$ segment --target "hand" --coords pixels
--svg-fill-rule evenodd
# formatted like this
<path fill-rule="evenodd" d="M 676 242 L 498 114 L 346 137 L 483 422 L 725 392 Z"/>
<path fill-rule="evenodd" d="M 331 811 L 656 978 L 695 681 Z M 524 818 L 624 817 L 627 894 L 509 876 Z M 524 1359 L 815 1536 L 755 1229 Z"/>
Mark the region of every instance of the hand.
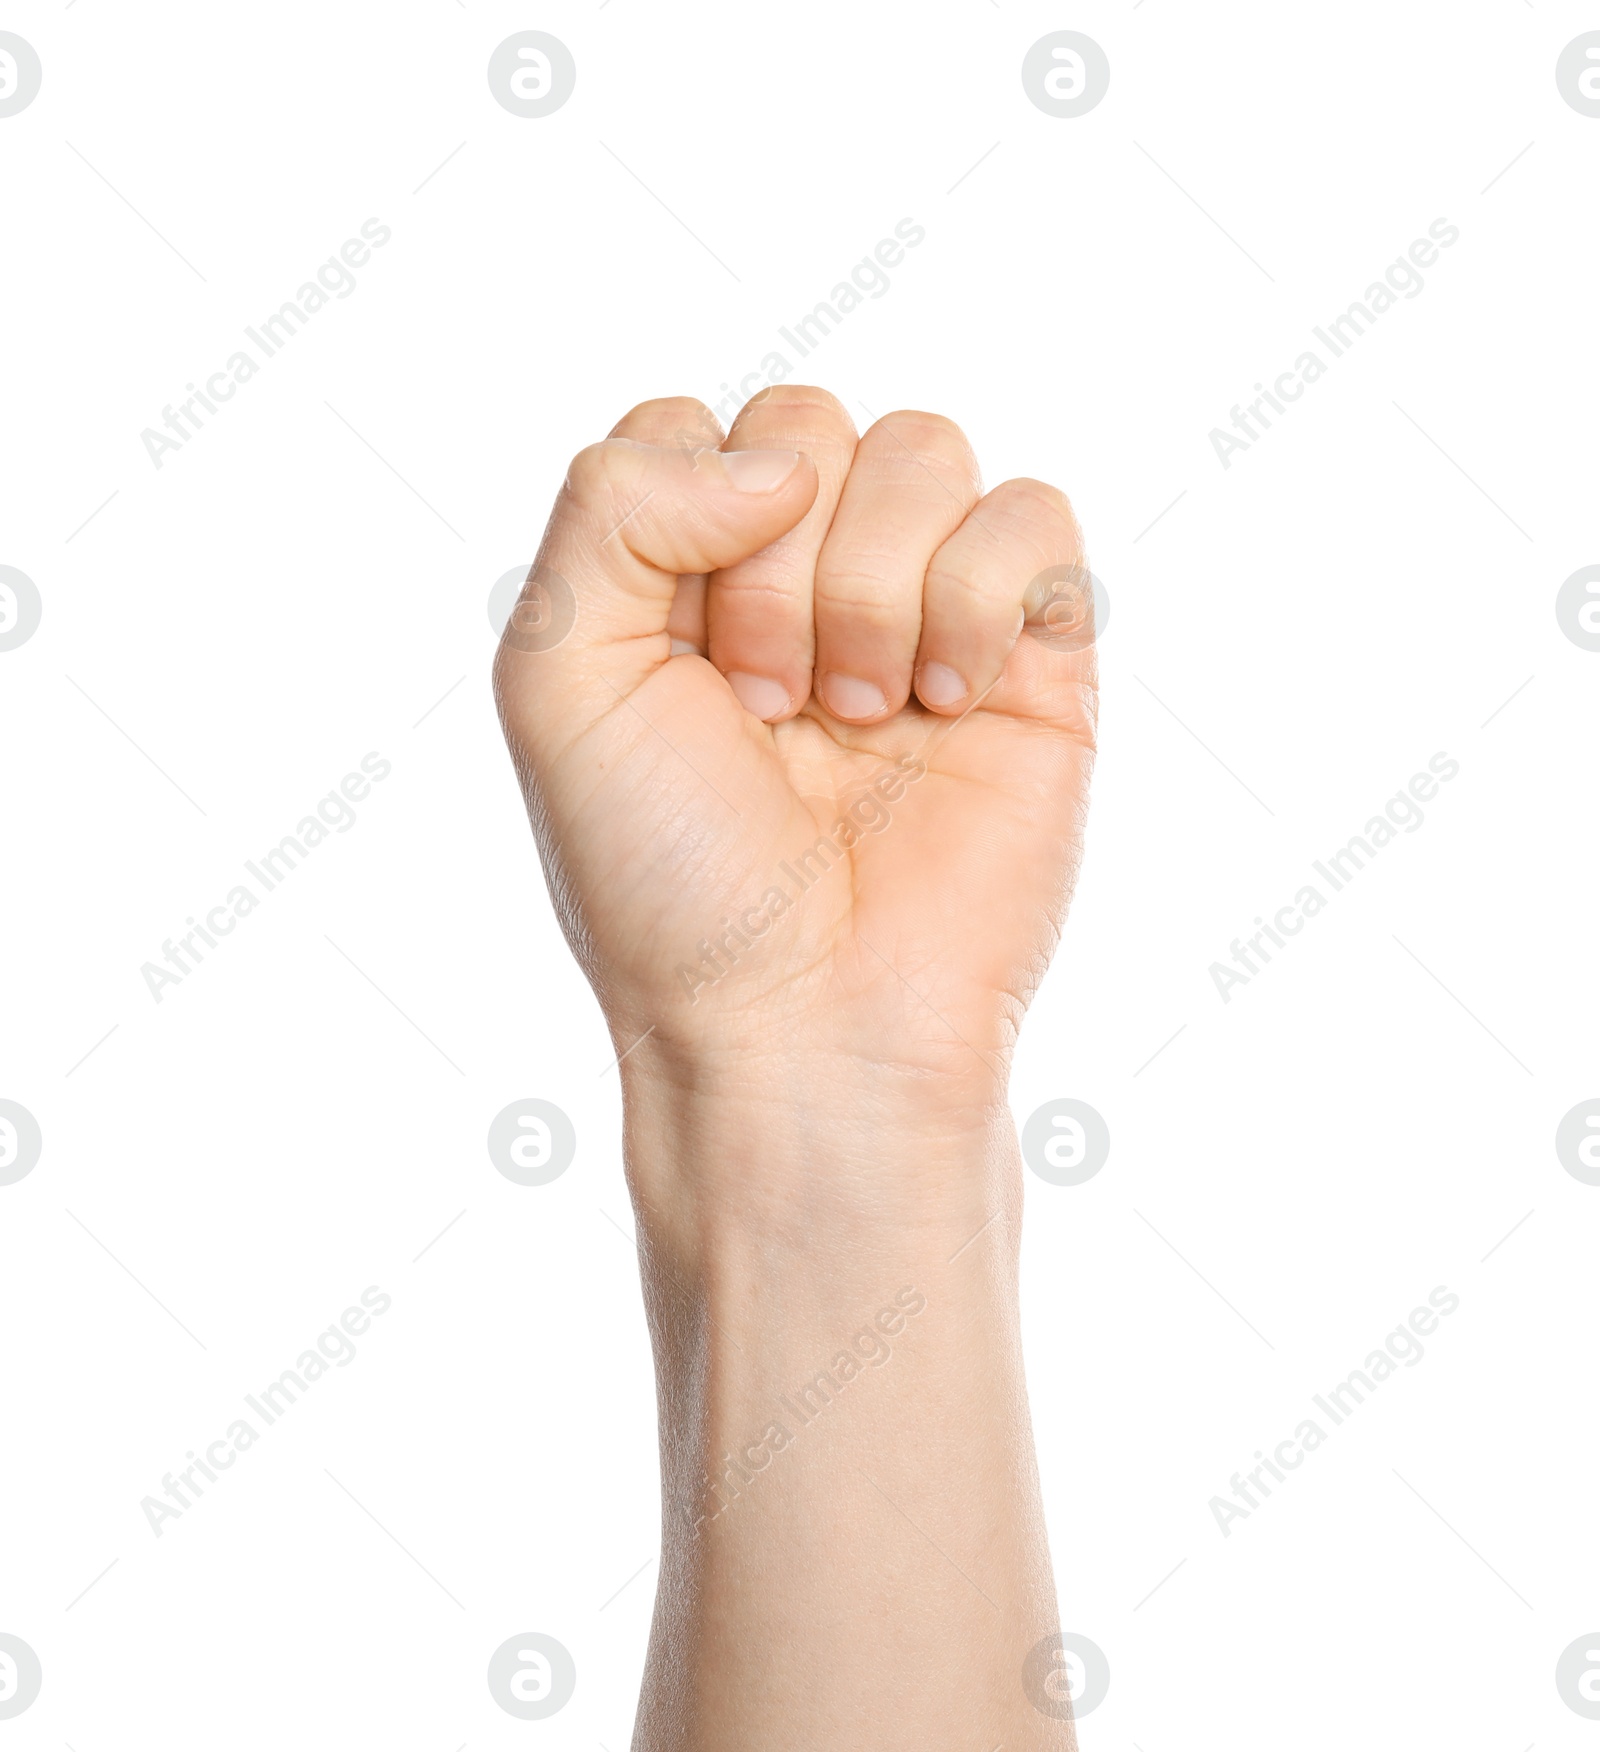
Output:
<path fill-rule="evenodd" d="M 1064 495 L 1039 481 L 1010 480 L 981 498 L 976 461 L 961 431 L 935 414 L 895 412 L 858 437 L 841 404 L 822 390 L 781 385 L 744 407 L 725 440 L 710 411 L 690 399 L 645 402 L 573 461 L 495 667 L 501 712 L 560 917 L 624 1051 L 650 1030 L 649 1059 L 691 1060 L 702 1073 L 731 1060 L 822 1058 L 922 1086 L 930 1075 L 991 1092 L 1058 934 L 1076 870 L 1093 748 L 1096 679 L 1080 532 Z"/>
<path fill-rule="evenodd" d="M 1072 1752 L 1071 1723 L 1041 1714 L 1022 1680 L 1030 1653 L 1057 1625 L 1021 1376 L 1016 1287 L 1021 1168 L 1003 1087 L 1012 1038 L 1055 942 L 1076 868 L 1093 742 L 1094 656 L 1078 528 L 1059 491 L 1016 480 L 980 499 L 975 461 L 960 431 L 935 415 L 894 413 L 858 439 L 841 405 L 820 390 L 783 386 L 748 404 L 726 439 L 698 402 L 647 402 L 573 463 L 495 666 L 501 711 L 558 911 L 606 1012 L 621 1057 L 628 1153 L 662 1412 L 663 1549 L 636 1749 L 789 1745 L 803 1713 L 807 1742 L 847 1752 L 995 1744 Z"/>

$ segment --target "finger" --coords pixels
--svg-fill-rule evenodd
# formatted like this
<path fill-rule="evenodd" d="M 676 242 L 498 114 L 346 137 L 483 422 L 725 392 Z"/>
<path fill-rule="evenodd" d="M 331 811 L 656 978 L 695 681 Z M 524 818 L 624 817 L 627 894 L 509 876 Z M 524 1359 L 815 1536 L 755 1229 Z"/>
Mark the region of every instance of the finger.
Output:
<path fill-rule="evenodd" d="M 1096 741 L 1098 706 L 1099 589 L 1084 558 L 1048 567 L 1029 584 L 1023 598 L 1025 618 L 1021 635 L 1012 647 L 997 680 L 960 710 L 1032 722 L 1057 734 L 1076 745 L 1080 754 L 1092 756 Z M 944 716 L 936 734 L 950 734 L 953 743 L 962 717 Z"/>
<path fill-rule="evenodd" d="M 928 413 L 898 412 L 878 421 L 861 439 L 817 567 L 815 591 L 816 689 L 821 702 L 836 718 L 857 723 L 874 722 L 901 708 L 908 698 L 919 637 L 924 576 L 931 556 L 962 523 L 980 494 L 977 465 L 965 436 L 952 422 Z"/>
<path fill-rule="evenodd" d="M 720 422 L 707 406 L 693 397 L 668 397 L 649 400 L 634 407 L 613 428 L 608 437 L 623 438 L 664 448 L 681 448 L 692 456 L 702 449 L 720 449 L 724 436 Z"/>
<path fill-rule="evenodd" d="M 585 449 L 571 463 L 530 578 L 503 634 L 495 671 L 504 710 L 527 715 L 520 726 L 529 731 L 565 716 L 570 731 L 580 730 L 666 662 L 671 648 L 667 628 L 680 575 L 709 573 L 758 551 L 798 522 L 816 498 L 817 475 L 811 461 L 793 451 L 704 452 L 697 457 L 616 437 Z"/>
<path fill-rule="evenodd" d="M 795 449 L 809 456 L 816 466 L 819 484 L 813 507 L 795 527 L 755 555 L 712 575 L 706 605 L 710 657 L 748 711 L 765 721 L 778 722 L 800 711 L 810 694 L 814 652 L 812 587 L 816 564 L 856 448 L 856 428 L 841 403 L 822 389 L 787 384 L 770 387 L 747 404 L 735 421 L 724 450 Z"/>
<path fill-rule="evenodd" d="M 725 436 L 721 423 L 706 405 L 692 397 L 672 397 L 649 400 L 633 408 L 608 435 L 665 448 L 678 448 L 693 458 L 700 450 L 721 448 Z M 704 574 L 689 574 L 680 576 L 667 626 L 673 654 L 705 654 L 707 648 Z"/>
<path fill-rule="evenodd" d="M 1066 496 L 1042 481 L 1010 480 L 990 492 L 932 557 L 924 583 L 921 639 L 916 658 L 916 691 L 921 702 L 934 712 L 959 716 L 998 679 L 1023 626 L 1025 611 L 1041 607 L 1026 600 L 1031 585 L 1052 568 L 1068 568 L 1082 563 L 1082 535 Z"/>

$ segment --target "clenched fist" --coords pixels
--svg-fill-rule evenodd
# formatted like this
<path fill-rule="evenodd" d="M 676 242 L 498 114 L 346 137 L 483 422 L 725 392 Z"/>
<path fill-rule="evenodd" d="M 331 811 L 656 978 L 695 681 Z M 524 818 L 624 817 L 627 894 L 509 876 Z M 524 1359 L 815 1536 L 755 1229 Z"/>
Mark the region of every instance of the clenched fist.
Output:
<path fill-rule="evenodd" d="M 649 1031 L 652 1051 L 707 1065 L 815 1055 L 916 1080 L 933 1073 L 993 1084 L 1055 942 L 1078 860 L 1096 717 L 1092 611 L 1078 525 L 1062 492 L 1034 480 L 1011 480 L 983 495 L 976 460 L 961 430 L 937 414 L 894 412 L 859 436 L 840 402 L 820 389 L 783 385 L 757 395 L 724 436 L 709 410 L 691 399 L 645 402 L 573 461 L 496 661 L 497 696 L 555 903 L 623 1051 Z"/>
<path fill-rule="evenodd" d="M 1060 491 L 1022 479 L 984 494 L 962 432 L 938 415 L 896 412 L 858 437 L 841 404 L 821 390 L 782 386 L 747 404 L 726 437 L 698 402 L 646 402 L 573 462 L 496 660 L 497 697 L 556 905 L 616 1038 L 662 1425 L 663 1552 L 634 1752 L 729 1752 L 801 1743 L 846 1752 L 1004 1746 L 1072 1752 L 1065 1708 L 1041 1709 L 1025 1677 L 1058 1630 L 1021 1374 L 1016 1285 L 1022 1179 L 1004 1080 L 1017 1025 L 1054 948 L 1080 852 L 1095 712 L 1092 600 L 1076 522 Z"/>

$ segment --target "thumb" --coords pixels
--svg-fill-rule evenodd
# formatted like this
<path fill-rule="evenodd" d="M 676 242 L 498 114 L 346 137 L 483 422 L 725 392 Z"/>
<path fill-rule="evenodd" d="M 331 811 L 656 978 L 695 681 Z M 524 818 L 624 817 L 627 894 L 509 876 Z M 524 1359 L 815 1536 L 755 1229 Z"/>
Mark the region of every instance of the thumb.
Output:
<path fill-rule="evenodd" d="M 572 729 L 614 704 L 618 690 L 626 694 L 670 656 L 667 624 L 680 575 L 710 573 L 755 554 L 797 524 L 811 507 L 819 485 L 815 465 L 798 451 L 726 451 L 656 447 L 614 437 L 583 450 L 572 460 L 532 570 L 503 633 L 495 674 L 504 704 L 515 712 L 561 711 Z"/>

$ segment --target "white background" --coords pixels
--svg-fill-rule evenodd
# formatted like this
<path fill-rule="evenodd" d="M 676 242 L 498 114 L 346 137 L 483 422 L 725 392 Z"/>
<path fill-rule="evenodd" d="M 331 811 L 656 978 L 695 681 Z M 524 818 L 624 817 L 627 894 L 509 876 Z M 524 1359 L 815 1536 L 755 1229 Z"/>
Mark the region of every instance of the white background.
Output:
<path fill-rule="evenodd" d="M 43 61 L 41 96 L 0 126 L 5 341 L 0 560 L 34 579 L 45 605 L 38 635 L 0 658 L 6 890 L 0 1092 L 38 1117 L 44 1157 L 0 1198 L 1 1626 L 40 1653 L 45 1690 L 0 1747 L 625 1747 L 651 1611 L 658 1518 L 653 1402 L 606 1031 L 554 925 L 489 699 L 489 587 L 530 555 L 567 458 L 646 396 L 721 393 L 907 216 L 928 236 L 799 371 L 870 416 L 921 405 L 961 421 L 993 481 L 1037 474 L 1071 492 L 1112 602 L 1088 859 L 1063 948 L 1022 1041 L 1014 1107 L 1075 1095 L 1108 1119 L 1111 1161 L 1079 1189 L 1029 1180 L 1024 1285 L 1030 1376 L 1064 1624 L 1106 1650 L 1113 1686 L 1081 1732 L 1093 1748 L 1592 1748 L 1600 1731 L 1557 1697 L 1557 1654 L 1600 1624 L 1595 1345 L 1600 1194 L 1561 1169 L 1556 1122 L 1599 1089 L 1593 908 L 1599 660 L 1561 635 L 1554 592 L 1600 554 L 1595 518 L 1600 126 L 1560 100 L 1555 58 L 1600 12 L 1565 0 L 1283 7 L 972 0 L 796 7 L 472 0 L 234 8 L 14 0 L 0 17 Z M 1462 1299 L 1427 1347 L 1226 1539 L 1207 1506 L 1441 1283 Z M 394 1299 L 359 1346 L 158 1540 L 139 1506 L 373 1283 Z M 1461 773 L 1262 975 L 1223 1004 L 1206 970 L 1443 750 Z M 1443 216 L 1461 240 L 1258 444 L 1222 468 L 1206 436 Z M 358 813 L 158 1006 L 141 970 L 374 749 L 394 766 Z M 394 234 L 335 300 L 158 471 L 139 437 L 374 216 Z M 559 1102 L 578 1127 L 577 1163 L 547 1188 L 510 1185 L 485 1155 L 488 1120 L 525 1094 Z M 483 1678 L 493 1648 L 533 1628 L 573 1650 L 577 1696 L 538 1726 L 498 1711 Z M 553 117 L 519 121 L 490 98 L 489 53 L 526 27 L 556 33 L 577 59 L 577 94 Z M 1112 63 L 1109 97 L 1079 120 L 1042 115 L 1018 78 L 1029 45 L 1062 27 L 1090 33 Z"/>

